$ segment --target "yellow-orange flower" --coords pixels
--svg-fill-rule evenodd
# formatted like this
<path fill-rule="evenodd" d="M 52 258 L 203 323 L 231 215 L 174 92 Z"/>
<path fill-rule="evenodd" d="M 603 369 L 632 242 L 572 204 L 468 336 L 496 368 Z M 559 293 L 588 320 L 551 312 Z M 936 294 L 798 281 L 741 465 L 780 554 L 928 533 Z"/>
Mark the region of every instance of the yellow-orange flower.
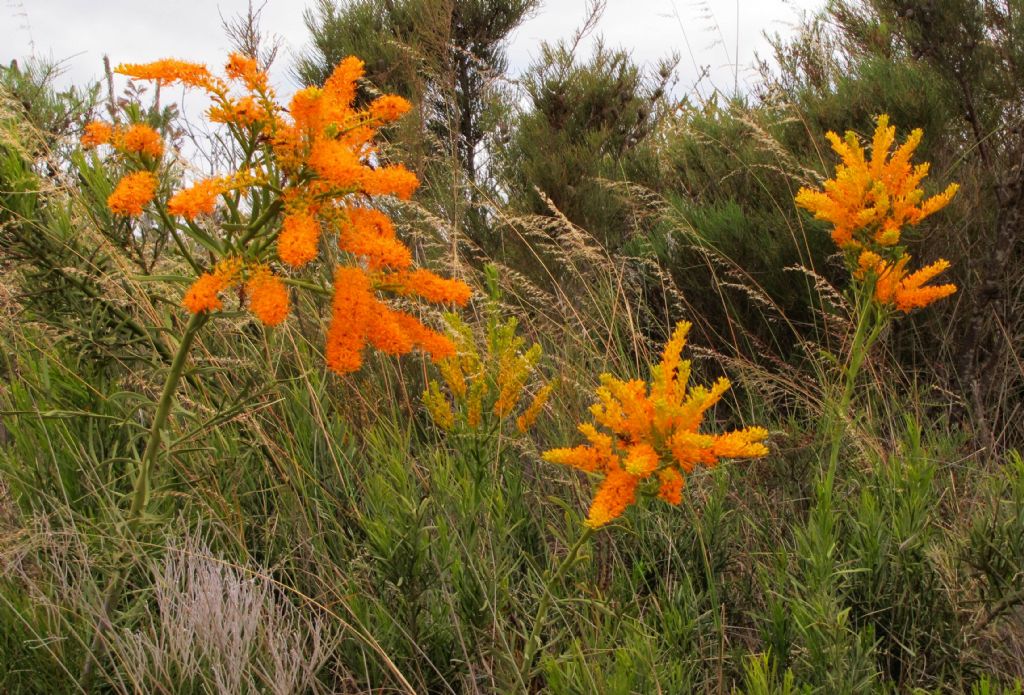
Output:
<path fill-rule="evenodd" d="M 411 104 L 405 99 L 396 95 L 384 95 L 374 100 L 370 105 L 369 110 L 371 118 L 385 122 L 391 122 L 396 120 L 406 114 L 411 108 Z"/>
<path fill-rule="evenodd" d="M 319 222 L 311 215 L 307 213 L 297 213 L 285 216 L 282 225 L 282 229 L 277 240 L 278 254 L 282 261 L 293 267 L 301 267 L 317 256 L 321 228 Z"/>
<path fill-rule="evenodd" d="M 682 501 L 682 491 L 685 485 L 685 480 L 676 468 L 666 468 L 658 472 L 659 482 L 658 497 L 667 503 L 674 505 L 679 505 Z"/>
<path fill-rule="evenodd" d="M 246 286 L 249 296 L 250 308 L 252 312 L 265 326 L 277 326 L 287 318 L 290 304 L 288 291 L 283 281 L 275 275 L 266 266 L 261 266 L 252 271 Z"/>
<path fill-rule="evenodd" d="M 857 248 L 865 244 L 875 244 L 886 247 L 899 244 L 901 227 L 916 224 L 944 207 L 958 190 L 958 184 L 951 184 L 941 193 L 925 200 L 919 185 L 928 172 L 929 164 L 911 165 L 910 160 L 922 137 L 922 131 L 916 128 L 901 146 L 890 154 L 890 149 L 895 140 L 895 128 L 890 126 L 886 114 L 878 117 L 872 144 L 871 158 L 867 160 L 854 132 L 848 131 L 843 139 L 831 131 L 825 135 L 842 161 L 836 166 L 835 177 L 826 181 L 823 190 L 801 188 L 796 197 L 796 204 L 814 213 L 816 218 L 833 223 L 832 237 L 838 246 Z"/>
<path fill-rule="evenodd" d="M 259 69 L 257 60 L 239 53 L 231 53 L 225 68 L 225 72 L 230 78 L 243 81 L 251 91 L 264 91 L 267 87 L 268 79 L 266 73 Z"/>
<path fill-rule="evenodd" d="M 417 296 L 434 303 L 446 303 L 464 306 L 468 303 L 472 292 L 467 284 L 457 279 L 443 278 L 425 268 L 394 273 L 386 273 L 381 276 L 381 282 L 397 294 Z"/>
<path fill-rule="evenodd" d="M 141 215 L 144 207 L 155 197 L 157 182 L 156 178 L 150 171 L 140 171 L 129 174 L 122 178 L 107 200 L 108 208 L 116 214 L 125 216 L 136 217 Z"/>
<path fill-rule="evenodd" d="M 934 302 L 951 295 L 958 290 L 955 284 L 932 285 L 925 286 L 926 282 L 948 269 L 950 265 L 948 261 L 941 259 L 911 274 L 907 274 L 906 267 L 910 260 L 909 255 L 903 255 L 894 263 L 889 263 L 873 252 L 865 251 L 859 257 L 856 275 L 859 279 L 865 279 L 869 273 L 873 275 L 875 284 L 874 297 L 881 305 L 892 306 L 905 314 L 915 308 L 923 308 Z"/>
<path fill-rule="evenodd" d="M 446 431 L 452 431 L 455 423 L 454 413 L 447 399 L 441 391 L 437 381 L 431 381 L 423 395 L 423 402 L 434 423 Z"/>
<path fill-rule="evenodd" d="M 164 59 L 144 64 L 122 64 L 115 68 L 114 72 L 125 75 L 133 79 L 154 80 L 166 83 L 179 82 L 187 86 L 199 87 L 208 89 L 222 87 L 217 79 L 212 76 L 204 65 L 171 59 Z"/>
<path fill-rule="evenodd" d="M 703 416 L 722 396 L 729 387 L 728 379 L 720 379 L 710 388 L 689 385 L 690 363 L 680 356 L 690 324 L 681 321 L 665 348 L 660 363 L 652 369 L 651 384 L 639 380 L 625 381 L 603 374 L 597 393 L 599 401 L 591 409 L 595 423 L 611 432 L 607 435 L 589 423 L 579 426 L 588 443 L 580 446 L 546 451 L 542 457 L 547 461 L 571 466 L 603 477 L 588 514 L 587 524 L 595 529 L 620 516 L 635 499 L 639 485 L 654 485 L 651 491 L 670 504 L 679 504 L 686 475 L 698 464 L 714 467 L 723 458 L 751 458 L 766 455 L 769 451 L 763 442 L 769 432 L 757 426 L 716 435 L 697 432 Z"/>
<path fill-rule="evenodd" d="M 223 180 L 218 178 L 208 178 L 198 182 L 190 187 L 177 192 L 168 200 L 167 209 L 171 215 L 181 216 L 187 219 L 191 220 L 201 214 L 210 214 L 214 211 L 217 198 L 223 191 Z"/>
<path fill-rule="evenodd" d="M 640 478 L 617 468 L 608 471 L 604 479 L 599 485 L 588 513 L 587 525 L 593 528 L 598 528 L 621 516 L 629 506 L 635 502 L 636 496 L 636 491 Z"/>
<path fill-rule="evenodd" d="M 525 433 L 531 428 L 553 392 L 553 384 L 549 383 L 540 389 L 525 411 L 516 419 L 516 426 L 519 432 Z"/>
<path fill-rule="evenodd" d="M 124 152 L 144 154 L 157 158 L 162 157 L 164 146 L 163 139 L 157 131 L 145 124 L 133 124 L 126 130 L 115 134 L 113 142 L 118 149 Z"/>
<path fill-rule="evenodd" d="M 210 107 L 208 117 L 211 122 L 220 123 L 232 123 L 243 126 L 250 126 L 264 121 L 268 121 L 270 117 L 265 108 L 252 97 L 247 95 L 237 99 L 227 99 Z"/>
<path fill-rule="evenodd" d="M 110 143 L 114 134 L 114 129 L 110 124 L 100 121 L 95 121 L 87 125 L 80 140 L 82 147 L 88 149 L 101 145 Z"/>
<path fill-rule="evenodd" d="M 229 258 L 218 264 L 212 272 L 203 273 L 192 285 L 186 293 L 182 302 L 183 306 L 194 314 L 206 311 L 215 311 L 223 308 L 223 304 L 218 295 L 226 289 L 237 283 L 242 264 L 238 258 Z"/>

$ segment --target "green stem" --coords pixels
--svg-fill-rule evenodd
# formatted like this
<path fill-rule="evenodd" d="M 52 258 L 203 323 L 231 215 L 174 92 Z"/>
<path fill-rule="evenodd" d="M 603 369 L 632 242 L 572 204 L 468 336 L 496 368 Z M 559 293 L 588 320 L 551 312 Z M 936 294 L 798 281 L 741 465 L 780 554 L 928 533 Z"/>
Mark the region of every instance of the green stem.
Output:
<path fill-rule="evenodd" d="M 248 226 L 248 230 L 245 236 L 239 241 L 239 246 L 243 251 L 247 243 L 281 210 L 282 204 L 278 198 L 266 208 L 267 209 L 256 219 L 251 221 Z"/>
<path fill-rule="evenodd" d="M 207 311 L 192 315 L 186 327 L 166 379 L 151 428 L 134 487 L 132 501 L 128 517 L 129 528 L 134 531 L 135 526 L 143 513 L 148 500 L 150 471 L 160 445 L 162 430 L 168 418 L 189 351 L 199 330 L 205 323 L 208 317 Z"/>
<path fill-rule="evenodd" d="M 579 551 L 583 544 L 592 537 L 596 530 L 588 526 L 569 550 L 566 556 L 547 580 L 544 585 L 544 591 L 538 606 L 530 635 L 526 644 L 520 674 L 524 687 L 528 686 L 531 676 L 533 663 L 542 647 L 540 634 L 546 622 L 546 618 L 555 586 L 564 576 L 570 567 L 574 564 Z"/>
<path fill-rule="evenodd" d="M 150 487 L 149 482 L 151 469 L 159 450 L 164 426 L 167 422 L 190 349 L 199 331 L 208 319 L 208 314 L 204 312 L 192 315 L 185 329 L 164 383 L 163 388 L 134 484 L 131 503 L 126 520 L 129 535 L 135 535 L 148 505 Z M 104 593 L 100 618 L 82 672 L 81 687 L 88 692 L 91 684 L 93 669 L 97 662 L 105 629 L 110 623 L 109 617 L 121 592 L 125 574 L 124 567 L 117 567 Z"/>
<path fill-rule="evenodd" d="M 838 466 L 839 455 L 845 429 L 843 421 L 852 403 L 857 379 L 861 368 L 873 344 L 885 326 L 884 311 L 874 304 L 874 288 L 869 284 L 860 286 L 861 294 L 858 304 L 858 321 L 850 351 L 849 360 L 843 371 L 844 382 L 842 393 L 829 419 L 828 433 L 831 440 L 829 462 L 825 482 L 825 489 L 831 493 Z"/>

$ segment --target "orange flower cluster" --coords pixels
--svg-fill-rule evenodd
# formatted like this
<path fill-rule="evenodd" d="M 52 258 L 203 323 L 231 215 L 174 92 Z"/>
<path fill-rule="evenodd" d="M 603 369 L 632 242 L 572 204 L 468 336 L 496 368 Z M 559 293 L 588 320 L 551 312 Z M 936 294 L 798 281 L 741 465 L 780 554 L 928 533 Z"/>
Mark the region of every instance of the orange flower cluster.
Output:
<path fill-rule="evenodd" d="M 98 121 L 87 124 L 80 140 L 82 146 L 87 149 L 110 143 L 113 137 L 114 131 L 113 127 L 109 124 L 101 121 Z"/>
<path fill-rule="evenodd" d="M 460 281 L 442 278 L 425 269 L 414 269 L 412 254 L 399 238 L 389 217 L 373 207 L 373 196 L 390 195 L 408 199 L 419 185 L 416 176 L 401 165 L 387 165 L 373 143 L 377 129 L 409 112 L 411 105 L 399 96 L 384 95 L 363 108 L 355 107 L 358 81 L 363 77 L 363 62 L 353 57 L 342 60 L 322 88 L 310 87 L 297 92 L 286 110 L 277 100 L 267 75 L 252 58 L 233 53 L 226 64 L 223 79 L 213 75 L 202 65 L 173 60 L 119 66 L 115 72 L 134 78 L 201 88 L 211 97 L 210 121 L 225 124 L 249 153 L 245 171 L 207 178 L 174 193 L 166 203 L 167 214 L 191 220 L 215 212 L 218 199 L 224 195 L 229 223 L 223 239 L 215 239 L 191 225 L 203 244 L 238 259 L 241 264 L 233 276 L 219 268 L 202 275 L 187 292 L 183 304 L 192 312 L 221 310 L 220 293 L 248 277 L 246 288 L 252 312 L 267 325 L 279 325 L 288 314 L 288 292 L 283 280 L 272 273 L 265 255 L 275 249 L 279 260 L 296 271 L 318 258 L 322 234 L 336 232 L 338 245 L 351 259 L 336 270 L 331 324 L 327 336 L 326 362 L 333 371 L 344 374 L 360 367 L 366 345 L 397 356 L 417 348 L 437 360 L 454 353 L 454 346 L 447 337 L 424 326 L 413 315 L 390 308 L 376 293 L 385 291 L 430 302 L 465 305 L 471 297 L 469 287 Z M 104 124 L 92 124 L 83 137 L 83 145 L 93 146 L 110 141 L 123 150 L 160 156 L 164 146 L 158 135 L 134 126 L 123 134 Z M 126 194 L 117 199 L 121 210 L 142 209 L 128 204 L 143 198 Z M 239 211 L 252 208 L 252 220 L 242 222 Z M 239 204 L 252 188 L 249 207 Z"/>
<path fill-rule="evenodd" d="M 114 146 L 118 149 L 125 152 L 144 154 L 158 159 L 163 156 L 164 146 L 163 140 L 159 133 L 149 126 L 141 124 L 134 124 L 125 130 L 117 132 L 114 137 Z"/>
<path fill-rule="evenodd" d="M 123 153 L 134 154 L 144 154 L 160 160 L 165 150 L 163 140 L 159 133 L 150 126 L 143 124 L 133 124 L 125 128 L 99 121 L 87 125 L 80 140 L 82 147 L 88 149 L 107 144 L 111 145 L 117 150 Z"/>
<path fill-rule="evenodd" d="M 895 127 L 889 126 L 888 115 L 878 116 L 869 160 L 852 130 L 842 139 L 831 131 L 826 136 L 843 162 L 837 164 L 835 177 L 826 181 L 822 191 L 801 188 L 796 197 L 796 204 L 814 213 L 816 218 L 832 222 L 832 236 L 837 245 L 849 252 L 846 257 L 856 281 L 874 282 L 873 296 L 880 305 L 904 312 L 923 307 L 955 292 L 957 288 L 952 284 L 924 287 L 924 283 L 950 266 L 942 259 L 910 275 L 904 270 L 910 259 L 900 245 L 902 227 L 915 225 L 946 206 L 958 190 L 958 184 L 951 184 L 941 193 L 926 199 L 919 185 L 930 169 L 928 163 L 912 165 L 910 160 L 923 135 L 920 129 L 913 130 L 904 143 L 889 153 L 895 141 Z"/>
<path fill-rule="evenodd" d="M 280 277 L 274 275 L 269 266 L 258 264 L 246 264 L 240 257 L 229 257 L 216 265 L 213 271 L 201 274 L 184 295 L 182 305 L 192 313 L 218 311 L 224 308 L 220 296 L 223 292 L 244 283 L 248 295 L 250 311 L 266 326 L 277 326 L 286 319 L 290 309 L 290 301 L 287 287 Z"/>
<path fill-rule="evenodd" d="M 796 197 L 797 204 L 814 213 L 816 218 L 833 223 L 833 240 L 842 248 L 878 245 L 888 247 L 898 245 L 902 227 L 916 224 L 946 206 L 960 186 L 951 183 L 942 193 L 926 199 L 919 186 L 931 166 L 927 162 L 912 167 L 910 159 L 923 134 L 920 129 L 914 129 L 903 144 L 890 154 L 890 149 L 895 141 L 895 127 L 889 126 L 887 114 L 878 117 L 872 144 L 871 159 L 867 160 L 854 132 L 848 131 L 843 139 L 831 131 L 826 136 L 843 162 L 836 166 L 835 177 L 825 182 L 823 191 L 801 188 Z"/>
<path fill-rule="evenodd" d="M 623 381 L 606 374 L 601 377 L 602 384 L 597 390 L 598 402 L 591 409 L 595 424 L 585 423 L 578 428 L 589 443 L 571 448 L 552 449 L 544 453 L 544 460 L 569 466 L 603 477 L 589 511 L 587 524 L 595 529 L 619 517 L 636 499 L 637 492 L 649 485 L 652 492 L 665 502 L 677 505 L 681 502 L 685 478 L 698 465 L 713 467 L 722 459 L 751 458 L 767 455 L 768 450 L 763 441 L 769 433 L 761 427 L 750 427 L 717 435 L 699 433 L 699 428 L 706 412 L 719 401 L 731 383 L 722 377 L 711 388 L 689 385 L 691 365 L 681 355 L 691 323 L 680 322 L 664 349 L 660 363 L 652 369 L 651 384 L 639 380 Z"/>
<path fill-rule="evenodd" d="M 363 364 L 362 352 L 368 344 L 389 355 L 403 355 L 417 347 L 435 360 L 441 360 L 454 354 L 454 345 L 447 337 L 424 326 L 412 315 L 392 309 L 376 298 L 368 276 L 360 267 L 338 266 L 335 273 L 335 292 L 332 304 L 332 318 L 327 335 L 326 358 L 328 366 L 334 371 L 341 374 L 358 370 Z"/>
<path fill-rule="evenodd" d="M 885 262 L 879 255 L 869 251 L 863 251 L 860 256 L 858 269 L 855 274 L 856 279 L 863 279 L 870 273 L 875 276 L 874 297 L 881 305 L 893 306 L 900 311 L 906 313 L 915 308 L 921 308 L 957 292 L 957 287 L 953 284 L 933 285 L 927 286 L 923 284 L 949 268 L 949 262 L 942 259 L 911 274 L 907 274 L 905 268 L 911 257 L 903 255 L 894 263 Z"/>
<path fill-rule="evenodd" d="M 144 64 L 121 64 L 114 71 L 133 79 L 147 80 L 165 84 L 181 83 L 186 86 L 203 88 L 208 90 L 223 89 L 223 83 L 212 75 L 204 65 L 172 59 L 166 59 Z"/>
<path fill-rule="evenodd" d="M 167 201 L 167 211 L 172 215 L 181 216 L 191 221 L 201 214 L 211 214 L 214 210 L 217 198 L 224 190 L 224 181 L 219 178 L 208 178 L 202 180 L 190 187 L 178 191 Z"/>
<path fill-rule="evenodd" d="M 123 177 L 107 200 L 108 208 L 116 214 L 131 217 L 141 216 L 144 206 L 154 199 L 157 185 L 157 178 L 150 171 L 141 171 L 131 173 Z"/>
<path fill-rule="evenodd" d="M 280 324 L 286 319 L 289 312 L 290 302 L 287 288 L 282 280 L 271 272 L 267 266 L 260 266 L 251 272 L 246 287 L 249 293 L 250 309 L 265 326 L 276 326 Z"/>
<path fill-rule="evenodd" d="M 237 284 L 242 270 L 242 262 L 236 258 L 229 258 L 217 264 L 212 272 L 203 273 L 193 284 L 186 293 L 183 299 L 183 304 L 191 313 L 220 310 L 224 305 L 218 295 L 225 290 Z"/>
<path fill-rule="evenodd" d="M 98 121 L 87 124 L 80 140 L 81 147 L 89 149 L 104 145 L 112 145 L 115 150 L 123 154 L 136 154 L 148 156 L 159 163 L 163 155 L 164 143 L 159 133 L 149 126 L 142 124 L 132 124 L 126 128 Z M 139 171 L 131 171 L 122 177 L 107 200 L 108 207 L 113 213 L 126 217 L 140 217 L 144 207 L 154 199 L 158 183 L 155 174 L 147 168 Z M 138 161 L 128 158 L 129 164 L 138 165 Z M 144 166 L 153 164 L 143 159 Z"/>

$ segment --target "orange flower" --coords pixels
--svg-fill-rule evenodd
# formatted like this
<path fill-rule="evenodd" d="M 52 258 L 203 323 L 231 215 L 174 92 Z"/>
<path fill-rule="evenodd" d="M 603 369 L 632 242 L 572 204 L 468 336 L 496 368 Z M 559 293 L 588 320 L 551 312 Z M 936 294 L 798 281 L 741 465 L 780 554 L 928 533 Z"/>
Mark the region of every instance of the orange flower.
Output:
<path fill-rule="evenodd" d="M 155 176 L 150 171 L 139 171 L 127 175 L 123 177 L 107 200 L 108 208 L 116 214 L 133 217 L 137 217 L 141 215 L 145 205 L 152 201 L 155 196 L 157 181 Z"/>
<path fill-rule="evenodd" d="M 325 119 L 331 122 L 340 123 L 345 121 L 351 114 L 351 107 L 355 99 L 358 80 L 362 79 L 364 72 L 364 62 L 352 55 L 340 61 L 323 86 L 324 101 L 323 106 Z"/>
<path fill-rule="evenodd" d="M 361 181 L 363 191 L 370 195 L 387 195 L 392 194 L 401 199 L 409 199 L 418 187 L 419 182 L 416 176 L 402 165 L 395 165 L 371 169 L 364 168 Z"/>
<path fill-rule="evenodd" d="M 409 268 L 412 264 L 412 257 L 407 247 L 396 238 L 394 228 L 389 218 L 378 210 L 360 207 L 348 207 L 344 217 L 339 220 L 339 230 L 338 243 L 341 250 L 366 258 L 370 269 L 377 270 L 385 267 L 399 269 Z"/>
<path fill-rule="evenodd" d="M 679 504 L 686 475 L 698 464 L 714 467 L 721 458 L 751 458 L 766 455 L 769 451 L 762 441 L 769 435 L 765 429 L 756 427 L 715 435 L 698 432 L 704 413 L 718 401 L 729 387 L 728 379 L 720 379 L 710 388 L 689 385 L 690 363 L 679 358 L 690 324 L 681 321 L 666 346 L 659 364 L 652 368 L 651 385 L 639 380 L 623 381 L 606 374 L 601 377 L 602 386 L 597 389 L 599 402 L 591 408 L 595 423 L 612 432 L 607 435 L 588 423 L 579 428 L 590 443 L 570 449 L 552 449 L 543 454 L 544 460 L 571 466 L 602 477 L 586 522 L 595 529 L 618 517 L 635 499 L 635 492 L 640 485 L 656 485 L 650 489 L 668 503 Z"/>
<path fill-rule="evenodd" d="M 290 105 L 290 113 L 296 127 L 306 129 L 318 129 L 321 123 L 320 114 L 320 99 L 323 91 L 314 85 L 298 91 L 293 95 Z"/>
<path fill-rule="evenodd" d="M 220 123 L 232 123 L 242 126 L 249 126 L 271 119 L 265 108 L 261 105 L 251 96 L 245 96 L 238 99 L 227 99 L 210 107 L 208 117 L 211 122 Z"/>
<path fill-rule="evenodd" d="M 251 57 L 236 53 L 231 53 L 225 68 L 225 72 L 230 78 L 244 81 L 248 89 L 255 91 L 266 91 L 268 80 L 266 73 L 259 69 L 257 61 Z"/>
<path fill-rule="evenodd" d="M 891 247 L 898 243 L 900 230 L 903 226 L 916 224 L 944 207 L 958 190 L 958 184 L 950 184 L 945 191 L 922 202 L 924 193 L 918 186 L 929 170 L 928 163 L 912 166 L 909 161 L 922 136 L 921 129 L 915 129 L 903 144 L 890 154 L 890 148 L 895 140 L 895 128 L 888 125 L 888 115 L 878 116 L 870 160 L 865 155 L 853 131 L 848 131 L 844 139 L 830 131 L 826 136 L 843 162 L 836 166 L 835 177 L 826 181 L 822 191 L 802 187 L 796 197 L 796 204 L 814 213 L 816 218 L 833 223 L 833 240 L 842 248 L 857 248 L 868 242 Z"/>
<path fill-rule="evenodd" d="M 337 374 L 344 374 L 358 370 L 362 364 L 362 357 L 361 353 L 366 342 L 365 325 L 372 316 L 376 302 L 372 295 L 368 278 L 360 269 L 346 266 L 337 266 L 334 279 L 334 296 L 332 302 L 332 317 L 327 335 L 325 355 L 328 367 Z"/>
<path fill-rule="evenodd" d="M 471 293 L 469 286 L 460 280 L 441 277 L 425 268 L 394 273 L 386 273 L 381 276 L 381 281 L 397 294 L 405 296 L 411 295 L 420 297 L 434 303 L 448 303 L 464 306 L 468 303 Z"/>
<path fill-rule="evenodd" d="M 635 502 L 635 497 L 639 479 L 635 476 L 616 468 L 609 471 L 603 481 L 598 488 L 588 513 L 586 524 L 592 528 L 598 528 L 621 516 L 628 507 Z"/>
<path fill-rule="evenodd" d="M 678 505 L 682 503 L 682 491 L 685 485 L 685 480 L 676 468 L 666 468 L 659 472 L 658 476 L 660 484 L 658 491 L 658 497 L 669 504 Z"/>
<path fill-rule="evenodd" d="M 907 276 L 906 269 L 910 256 L 904 254 L 894 263 L 886 262 L 877 254 L 865 250 L 858 259 L 858 269 L 854 275 L 859 279 L 865 279 L 870 272 L 875 278 L 875 298 L 881 305 L 892 306 L 905 314 L 915 308 L 923 308 L 934 302 L 951 295 L 958 290 L 955 284 L 924 286 L 924 284 L 950 267 L 949 261 L 941 259 Z"/>
<path fill-rule="evenodd" d="M 223 85 L 217 79 L 212 76 L 204 65 L 192 63 L 171 59 L 165 59 L 145 64 L 121 64 L 113 71 L 134 79 L 151 80 L 167 83 L 179 82 L 187 86 L 198 87 L 209 89 L 223 89 Z"/>
<path fill-rule="evenodd" d="M 446 336 L 425 326 L 416 318 L 404 312 L 395 312 L 395 318 L 401 328 L 409 337 L 417 348 L 428 354 L 432 361 L 436 362 L 455 355 L 455 347 L 451 340 Z"/>
<path fill-rule="evenodd" d="M 182 302 L 183 306 L 194 314 L 206 311 L 213 311 L 223 309 L 223 304 L 218 296 L 221 292 L 237 283 L 241 267 L 241 261 L 235 258 L 229 258 L 218 264 L 212 272 L 202 274 L 193 284 L 186 293 Z"/>
<path fill-rule="evenodd" d="M 413 339 L 403 328 L 405 323 L 398 312 L 390 309 L 378 301 L 375 305 L 374 310 L 367 323 L 367 339 L 375 348 L 387 354 L 397 356 L 409 353 L 414 347 Z"/>
<path fill-rule="evenodd" d="M 115 147 L 124 152 L 145 154 L 158 159 L 162 156 L 164 148 L 163 140 L 159 133 L 149 126 L 142 124 L 133 124 L 126 130 L 114 136 Z"/>
<path fill-rule="evenodd" d="M 167 210 L 171 215 L 182 216 L 190 221 L 201 214 L 213 214 L 217 198 L 223 191 L 223 180 L 218 178 L 207 178 L 190 187 L 176 192 L 167 203 Z"/>
<path fill-rule="evenodd" d="M 265 266 L 260 266 L 252 272 L 246 286 L 249 294 L 251 310 L 264 325 L 271 326 L 277 326 L 287 318 L 290 304 L 288 291 L 283 281 L 275 275 Z"/>
<path fill-rule="evenodd" d="M 303 266 L 317 256 L 321 229 L 320 225 L 314 217 L 307 213 L 296 213 L 285 216 L 277 242 L 278 246 L 278 254 L 282 261 L 291 266 L 297 268 Z"/>
<path fill-rule="evenodd" d="M 309 166 L 323 179 L 336 188 L 355 190 L 363 175 L 364 167 L 352 149 L 335 140 L 320 140 L 313 147 L 308 160 Z"/>
<path fill-rule="evenodd" d="M 396 95 L 384 95 L 374 100 L 370 105 L 369 110 L 371 118 L 387 123 L 395 121 L 407 113 L 411 108 L 411 104 L 405 99 Z"/>
<path fill-rule="evenodd" d="M 95 121 L 87 125 L 80 140 L 82 147 L 88 149 L 101 145 L 110 143 L 114 134 L 114 129 L 110 124 L 100 121 Z"/>

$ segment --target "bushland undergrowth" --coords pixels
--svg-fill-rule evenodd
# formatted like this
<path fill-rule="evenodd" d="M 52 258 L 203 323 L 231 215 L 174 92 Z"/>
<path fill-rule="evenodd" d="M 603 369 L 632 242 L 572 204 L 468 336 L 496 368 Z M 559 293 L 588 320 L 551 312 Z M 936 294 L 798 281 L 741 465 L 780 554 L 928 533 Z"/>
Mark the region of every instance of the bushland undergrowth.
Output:
<path fill-rule="evenodd" d="M 982 232 L 1014 224 L 1013 139 L 992 145 L 1013 96 L 920 49 L 919 29 L 949 19 L 884 3 L 832 5 L 786 45 L 755 96 L 673 103 L 666 89 L 670 66 L 646 83 L 625 55 L 601 47 L 591 61 L 577 59 L 578 40 L 545 51 L 519 106 L 479 73 L 463 90 L 454 78 L 488 59 L 504 70 L 499 37 L 488 36 L 487 55 L 453 60 L 448 44 L 390 28 L 399 83 L 389 84 L 384 58 L 320 66 L 306 55 L 301 72 L 324 82 L 281 102 L 265 80 L 267 53 L 234 54 L 223 79 L 181 62 L 117 68 L 140 80 L 102 102 L 98 86 L 58 92 L 40 63 L 2 69 L 0 144 L 0 688 L 6 692 L 688 692 L 797 693 L 928 692 L 1020 693 L 1024 650 L 1024 463 L 1019 452 L 1020 333 L 1014 247 Z M 1008 6 L 977 11 L 968 2 L 948 40 L 1013 74 L 1019 29 Z M 212 94 L 215 126 L 207 163 L 183 155 L 190 135 L 165 93 L 173 80 Z M 371 4 L 322 5 L 315 45 L 328 56 L 334 23 L 369 32 Z M 406 0 L 403 12 L 444 26 L 451 17 Z M 479 128 L 500 112 L 513 132 L 490 141 Z M 533 5 L 515 2 L 502 27 L 509 32 Z M 404 63 L 413 47 L 423 55 L 424 83 Z M 953 125 L 967 84 L 974 117 Z M 481 14 L 468 12 L 458 31 L 472 33 Z M 975 127 L 985 145 L 958 151 Z M 424 164 L 418 185 L 401 160 Z M 444 103 L 475 112 L 445 119 Z M 978 289 L 986 266 L 998 292 Z"/>

